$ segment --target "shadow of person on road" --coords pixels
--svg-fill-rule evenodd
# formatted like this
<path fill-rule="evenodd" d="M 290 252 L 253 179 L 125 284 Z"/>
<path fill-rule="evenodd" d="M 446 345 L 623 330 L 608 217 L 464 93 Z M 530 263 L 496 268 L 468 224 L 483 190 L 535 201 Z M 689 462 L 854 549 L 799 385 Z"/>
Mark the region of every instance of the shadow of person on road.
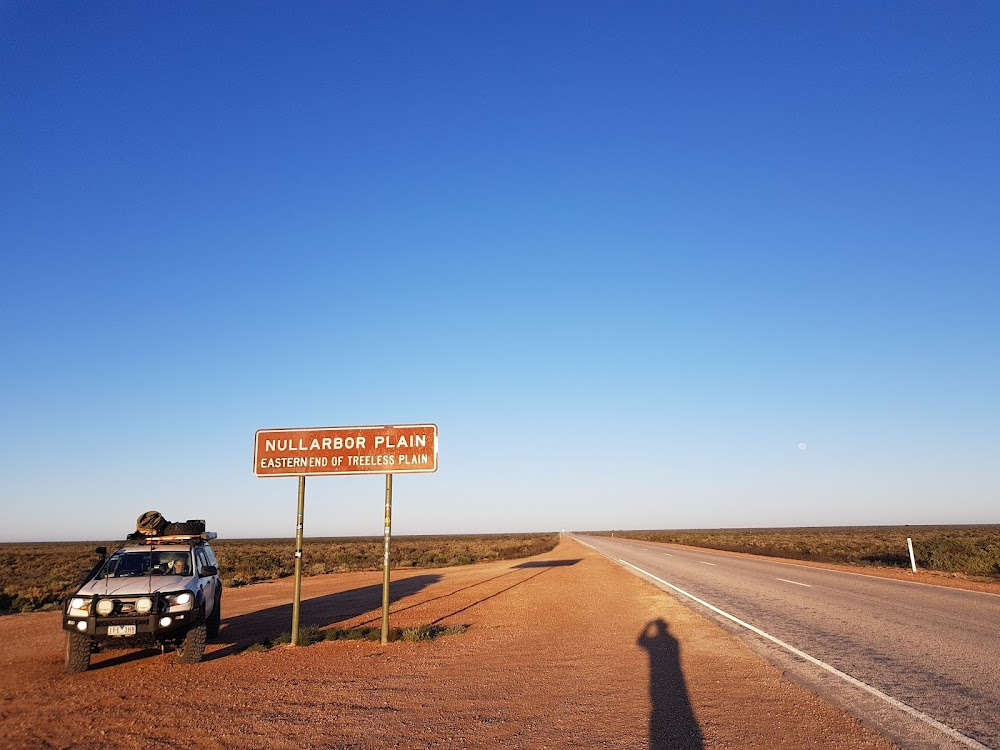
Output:
<path fill-rule="evenodd" d="M 667 624 L 661 617 L 648 623 L 637 639 L 637 644 L 648 652 L 650 673 L 649 688 L 651 707 L 649 726 L 649 750 L 699 750 L 704 747 L 702 733 L 692 711 L 684 677 L 680 664 L 678 642 L 669 632 Z"/>

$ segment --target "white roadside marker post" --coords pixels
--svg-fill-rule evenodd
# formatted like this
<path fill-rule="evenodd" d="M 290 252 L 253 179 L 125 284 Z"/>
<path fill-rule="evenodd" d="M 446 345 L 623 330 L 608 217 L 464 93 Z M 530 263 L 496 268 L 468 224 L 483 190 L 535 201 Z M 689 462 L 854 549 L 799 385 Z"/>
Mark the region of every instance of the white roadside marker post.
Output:
<path fill-rule="evenodd" d="M 912 538 L 907 538 L 907 542 L 908 548 L 911 564 L 912 572 L 915 573 L 917 572 L 917 568 L 915 560 L 913 546 L 912 542 Z"/>

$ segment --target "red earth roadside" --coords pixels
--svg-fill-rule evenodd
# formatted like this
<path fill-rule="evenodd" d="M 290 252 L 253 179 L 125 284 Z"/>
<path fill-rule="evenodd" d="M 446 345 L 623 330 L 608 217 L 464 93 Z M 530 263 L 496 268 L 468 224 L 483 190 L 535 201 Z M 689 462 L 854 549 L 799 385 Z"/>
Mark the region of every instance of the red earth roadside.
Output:
<path fill-rule="evenodd" d="M 0 745 L 4 748 L 143 748 L 158 745 L 186 748 L 649 748 L 653 750 L 707 748 L 893 748 L 892 744 L 838 709 L 791 682 L 733 637 L 663 592 L 574 541 L 566 539 L 552 552 L 525 560 L 393 573 L 391 621 L 396 628 L 434 623 L 469 625 L 467 632 L 418 643 L 325 642 L 306 647 L 247 652 L 246 647 L 290 629 L 291 579 L 225 591 L 223 629 L 201 664 L 183 667 L 169 651 L 112 651 L 96 655 L 89 673 L 64 675 L 59 612 L 0 617 Z M 302 623 L 325 627 L 380 623 L 381 573 L 368 572 L 317 576 L 303 580 Z"/>

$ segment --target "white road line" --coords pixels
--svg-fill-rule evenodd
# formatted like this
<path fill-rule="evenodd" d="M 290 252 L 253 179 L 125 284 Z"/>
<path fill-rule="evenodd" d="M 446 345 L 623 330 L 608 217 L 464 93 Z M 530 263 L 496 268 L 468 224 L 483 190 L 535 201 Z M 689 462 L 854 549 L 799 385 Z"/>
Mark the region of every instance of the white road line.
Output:
<path fill-rule="evenodd" d="M 813 585 L 806 584 L 799 582 L 787 579 L 780 578 L 776 578 L 776 580 L 796 585 L 811 588 Z"/>
<path fill-rule="evenodd" d="M 1000 593 L 977 591 L 947 587 L 940 584 L 891 578 L 885 578 L 867 573 L 808 565 L 771 558 L 760 557 L 760 561 L 778 565 L 782 565 L 801 569 L 806 568 L 821 572 L 854 576 L 858 576 L 888 584 L 895 583 L 912 586 L 934 587 L 938 589 L 945 588 L 954 593 L 975 596 L 1000 597 Z M 744 553 L 727 553 L 706 548 L 693 548 L 700 552 L 721 555 L 742 555 L 746 557 L 755 557 Z M 607 554 L 575 537 L 576 541 L 595 550 L 602 554 Z M 618 538 L 610 541 L 620 541 Z"/>
<path fill-rule="evenodd" d="M 617 559 L 620 563 L 660 583 L 742 627 L 774 643 L 780 647 L 882 700 L 896 708 L 940 731 L 955 740 L 975 750 L 993 750 L 988 747 L 908 705 L 808 654 L 755 627 L 664 580 L 622 559 Z"/>
<path fill-rule="evenodd" d="M 675 556 L 669 553 L 663 553 L 664 555 L 670 557 L 672 557 Z"/>
<path fill-rule="evenodd" d="M 698 561 L 699 563 L 712 566 L 714 566 L 717 564 L 713 563 L 704 561 Z"/>

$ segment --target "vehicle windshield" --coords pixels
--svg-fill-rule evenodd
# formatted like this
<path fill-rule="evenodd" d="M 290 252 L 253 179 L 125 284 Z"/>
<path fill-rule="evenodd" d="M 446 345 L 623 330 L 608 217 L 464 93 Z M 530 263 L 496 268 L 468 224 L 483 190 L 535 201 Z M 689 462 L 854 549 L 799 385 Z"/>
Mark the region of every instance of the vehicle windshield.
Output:
<path fill-rule="evenodd" d="M 149 550 L 151 551 L 131 552 L 119 551 L 110 556 L 96 578 L 114 578 L 151 575 L 191 575 L 191 560 L 190 551 L 184 550 Z"/>

